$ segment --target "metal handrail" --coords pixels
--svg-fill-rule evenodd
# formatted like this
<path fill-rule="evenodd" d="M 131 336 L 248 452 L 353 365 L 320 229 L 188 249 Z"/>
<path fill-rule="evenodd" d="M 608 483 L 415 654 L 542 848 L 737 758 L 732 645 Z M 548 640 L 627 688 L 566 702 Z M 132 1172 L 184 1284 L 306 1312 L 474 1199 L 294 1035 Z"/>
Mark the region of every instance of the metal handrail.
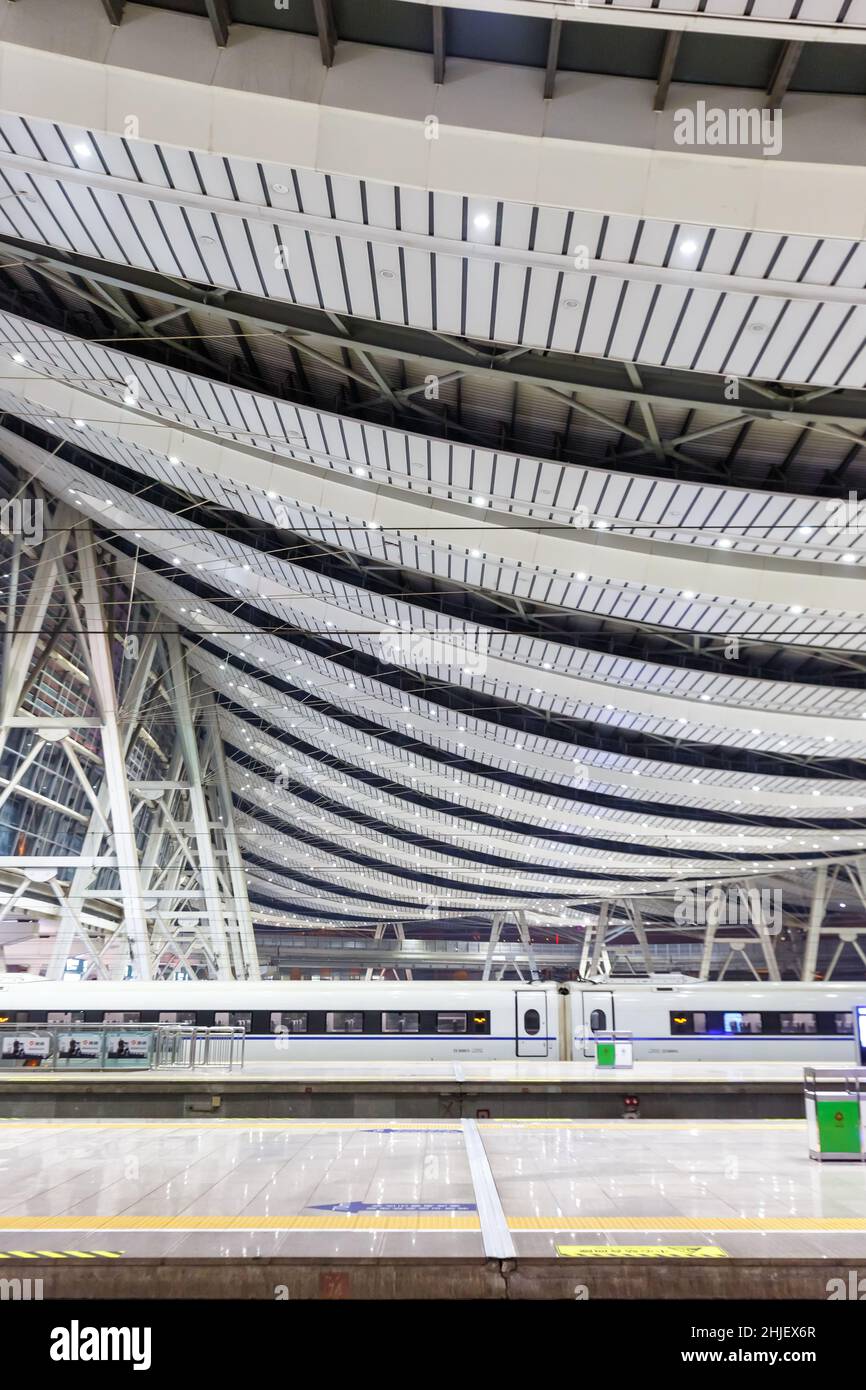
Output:
<path fill-rule="evenodd" d="M 31 1065 L 50 1070 L 175 1069 L 219 1068 L 230 1071 L 244 1066 L 246 1032 L 241 1026 L 210 1027 L 163 1024 L 54 1024 L 0 1024 L 0 1069 Z"/>

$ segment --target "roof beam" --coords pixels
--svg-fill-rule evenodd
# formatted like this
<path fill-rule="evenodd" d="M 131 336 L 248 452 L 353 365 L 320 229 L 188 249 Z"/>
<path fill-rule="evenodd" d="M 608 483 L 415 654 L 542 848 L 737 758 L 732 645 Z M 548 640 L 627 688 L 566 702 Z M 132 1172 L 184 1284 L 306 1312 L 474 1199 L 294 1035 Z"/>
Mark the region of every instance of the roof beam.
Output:
<path fill-rule="evenodd" d="M 672 79 L 682 35 L 681 31 L 669 31 L 666 36 L 661 59 L 653 108 L 656 112 L 664 110 Z"/>
<path fill-rule="evenodd" d="M 789 86 L 804 46 L 802 41 L 789 40 L 782 44 L 779 55 L 768 92 L 768 97 L 765 105 L 769 108 L 775 108 L 780 107 L 785 94 Z"/>
<path fill-rule="evenodd" d="M 558 64 L 562 25 L 562 21 L 557 18 L 551 19 L 543 96 L 545 100 L 553 99 L 555 80 Z"/>
<path fill-rule="evenodd" d="M 101 0 L 107 17 L 112 25 L 119 26 L 122 20 L 125 2 L 125 0 Z"/>
<path fill-rule="evenodd" d="M 620 363 L 568 357 L 519 349 L 495 354 L 483 353 L 445 334 L 354 319 L 348 337 L 338 336 L 330 319 L 322 311 L 273 300 L 265 301 L 241 292 L 204 290 L 150 271 L 116 266 L 75 253 L 59 253 L 0 235 L 0 249 L 40 275 L 77 274 L 91 281 L 162 301 L 168 309 L 207 310 L 286 337 L 300 334 L 397 360 L 415 356 L 430 360 L 444 373 L 478 370 L 503 376 L 530 386 L 551 385 L 566 391 L 591 390 L 615 399 L 644 399 L 688 407 L 710 406 L 721 414 L 743 418 L 744 403 L 720 400 L 716 379 L 696 372 L 682 373 L 641 364 L 642 390 L 629 383 Z M 866 438 L 852 432 L 864 424 L 862 392 L 840 390 L 832 393 L 833 411 L 822 410 L 797 394 L 766 392 L 760 384 L 743 379 L 741 387 L 767 396 L 770 404 L 748 411 L 756 417 L 788 425 L 797 422 L 842 436 L 857 450 L 866 449 Z M 400 397 L 423 389 L 423 384 L 394 391 Z M 340 364 L 331 359 L 329 365 L 339 371 Z M 60 280 L 61 287 L 69 292 L 68 282 Z"/>
<path fill-rule="evenodd" d="M 334 62 L 337 39 L 337 34 L 332 5 L 332 0 L 313 0 L 315 18 L 320 47 L 322 63 L 326 68 L 332 67 Z"/>
<path fill-rule="evenodd" d="M 443 6 L 434 4 L 431 8 L 433 35 L 434 73 L 434 84 L 439 85 L 444 84 L 446 57 L 445 34 L 445 15 Z"/>
<path fill-rule="evenodd" d="M 228 0 L 205 0 L 208 17 L 210 20 L 216 44 L 221 47 L 225 47 L 228 42 L 228 34 L 231 17 Z"/>

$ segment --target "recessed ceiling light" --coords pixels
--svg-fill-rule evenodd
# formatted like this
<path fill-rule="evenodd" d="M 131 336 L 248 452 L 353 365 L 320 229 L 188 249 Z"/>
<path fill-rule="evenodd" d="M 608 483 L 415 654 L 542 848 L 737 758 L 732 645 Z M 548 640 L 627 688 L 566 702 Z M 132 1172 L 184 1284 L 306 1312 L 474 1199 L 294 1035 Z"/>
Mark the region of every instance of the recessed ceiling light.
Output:
<path fill-rule="evenodd" d="M 473 219 L 473 225 L 478 230 L 486 230 L 490 225 L 491 220 L 488 214 L 484 213 L 478 213 Z"/>
<path fill-rule="evenodd" d="M 12 354 L 12 360 L 19 364 L 25 364 L 27 360 L 23 354 L 17 352 Z"/>
<path fill-rule="evenodd" d="M 87 143 L 79 142 L 73 146 L 74 153 L 80 158 L 88 158 L 92 157 L 92 149 Z"/>
<path fill-rule="evenodd" d="M 727 549 L 731 547 L 732 543 L 731 541 L 725 538 L 721 538 L 718 542 L 719 547 Z"/>
<path fill-rule="evenodd" d="M 286 194 L 289 190 L 286 184 L 276 182 L 271 185 L 273 191 L 282 194 Z"/>
<path fill-rule="evenodd" d="M 387 279 L 391 279 L 395 278 L 395 272 L 391 270 L 387 269 L 381 269 L 378 273 L 380 278 Z"/>
<path fill-rule="evenodd" d="M 489 505 L 489 499 L 480 495 L 472 497 L 472 504 L 478 507 L 485 507 Z"/>
<path fill-rule="evenodd" d="M 697 242 L 691 239 L 687 239 L 680 243 L 680 247 L 679 248 L 682 254 L 690 256 L 694 254 L 697 250 Z"/>
<path fill-rule="evenodd" d="M 854 554 L 849 553 L 842 556 L 842 563 L 850 564 L 855 563 L 857 558 Z"/>

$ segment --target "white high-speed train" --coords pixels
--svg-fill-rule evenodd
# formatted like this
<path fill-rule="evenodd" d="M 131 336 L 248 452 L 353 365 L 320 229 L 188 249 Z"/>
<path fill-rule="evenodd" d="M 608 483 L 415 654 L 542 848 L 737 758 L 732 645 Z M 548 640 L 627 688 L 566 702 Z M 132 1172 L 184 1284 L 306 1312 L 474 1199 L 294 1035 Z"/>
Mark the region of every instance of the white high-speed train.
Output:
<path fill-rule="evenodd" d="M 836 1061 L 843 1065 L 856 1060 L 852 1015 L 856 1004 L 866 1005 L 866 984 L 702 983 L 690 980 L 523 985 L 518 983 L 473 981 L 411 982 L 131 982 L 19 982 L 8 974 L 0 978 L 0 1020 L 7 1035 L 11 1027 L 40 1023 L 186 1023 L 207 1026 L 230 1024 L 245 1027 L 247 1060 L 462 1060 L 532 1058 L 567 1060 L 592 1055 L 595 1034 L 616 1030 L 632 1034 L 635 1058 L 677 1061 L 753 1060 Z"/>

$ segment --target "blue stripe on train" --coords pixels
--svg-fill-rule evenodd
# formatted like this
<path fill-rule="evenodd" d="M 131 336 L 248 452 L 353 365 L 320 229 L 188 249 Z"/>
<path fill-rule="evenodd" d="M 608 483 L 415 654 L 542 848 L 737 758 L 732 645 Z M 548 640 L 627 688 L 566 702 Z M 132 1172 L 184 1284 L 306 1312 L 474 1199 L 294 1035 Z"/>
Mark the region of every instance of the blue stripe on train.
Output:
<path fill-rule="evenodd" d="M 468 1040 L 524 1042 L 554 1042 L 558 1039 L 552 1035 L 517 1036 L 511 1035 L 466 1034 L 382 1034 L 340 1033 L 326 1034 L 285 1032 L 287 1033 L 263 1035 L 246 1035 L 246 1041 L 269 1041 L 274 1039 L 325 1040 L 339 1040 L 352 1039 L 374 1041 L 438 1040 L 443 1042 Z"/>
<path fill-rule="evenodd" d="M 541 1035 L 518 1037 L 511 1035 L 462 1034 L 371 1034 L 343 1033 L 325 1034 L 288 1033 L 261 1035 L 247 1035 L 246 1041 L 269 1041 L 278 1039 L 321 1040 L 344 1040 L 348 1038 L 369 1041 L 425 1041 L 436 1040 L 444 1042 L 465 1039 L 469 1040 L 523 1042 L 556 1042 L 557 1037 L 549 1035 Z M 786 1042 L 790 1041 L 850 1043 L 854 1034 L 834 1035 L 763 1035 L 708 1033 L 652 1036 L 633 1036 L 630 1040 L 635 1043 L 647 1041 L 678 1042 L 733 1041 Z"/>

